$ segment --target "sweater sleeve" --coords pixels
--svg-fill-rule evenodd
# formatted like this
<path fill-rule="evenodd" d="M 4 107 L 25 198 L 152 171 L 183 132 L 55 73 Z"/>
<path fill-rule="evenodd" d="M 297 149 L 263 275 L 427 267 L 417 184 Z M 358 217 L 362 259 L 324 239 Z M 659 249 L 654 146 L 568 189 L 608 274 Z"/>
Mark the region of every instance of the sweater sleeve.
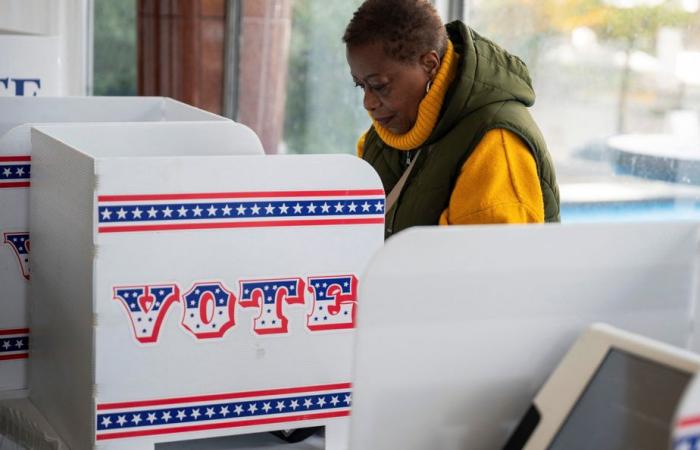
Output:
<path fill-rule="evenodd" d="M 439 225 L 513 223 L 544 223 L 544 204 L 535 161 L 526 143 L 513 132 L 503 129 L 495 129 L 486 133 L 463 166 L 452 193 L 447 207 L 442 213 L 439 221 Z"/>

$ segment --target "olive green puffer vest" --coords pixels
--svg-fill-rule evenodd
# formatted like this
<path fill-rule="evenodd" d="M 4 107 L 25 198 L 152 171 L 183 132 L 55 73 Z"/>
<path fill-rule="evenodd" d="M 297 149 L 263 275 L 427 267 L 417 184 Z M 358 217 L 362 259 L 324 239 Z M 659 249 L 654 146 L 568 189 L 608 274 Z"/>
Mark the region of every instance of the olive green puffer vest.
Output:
<path fill-rule="evenodd" d="M 544 139 L 526 107 L 534 104 L 534 95 L 525 65 L 516 57 L 509 54 L 495 44 L 483 38 L 460 22 L 454 22 L 445 26 L 460 58 L 457 75 L 446 95 L 439 121 L 423 148 L 395 206 L 386 214 L 386 237 L 411 226 L 422 225 L 436 225 L 442 212 L 446 208 L 461 169 L 484 135 L 490 130 L 498 128 L 507 129 L 520 136 L 530 149 L 535 159 L 544 202 L 545 222 L 559 222 L 559 195 L 552 163 Z M 372 127 L 365 137 L 363 158 L 371 164 L 379 174 L 388 195 L 405 170 L 405 152 L 388 146 L 380 138 Z"/>

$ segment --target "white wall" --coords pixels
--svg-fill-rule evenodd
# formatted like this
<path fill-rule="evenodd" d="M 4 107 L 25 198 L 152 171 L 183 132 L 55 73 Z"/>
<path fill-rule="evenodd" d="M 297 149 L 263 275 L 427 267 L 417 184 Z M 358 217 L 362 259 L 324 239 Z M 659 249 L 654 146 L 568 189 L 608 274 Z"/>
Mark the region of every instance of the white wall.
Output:
<path fill-rule="evenodd" d="M 92 67 L 90 52 L 91 46 L 92 0 L 0 0 L 0 33 L 23 34 L 54 35 L 60 36 L 63 61 L 62 67 L 63 93 L 67 95 L 86 95 L 89 91 L 88 87 L 91 81 Z"/>

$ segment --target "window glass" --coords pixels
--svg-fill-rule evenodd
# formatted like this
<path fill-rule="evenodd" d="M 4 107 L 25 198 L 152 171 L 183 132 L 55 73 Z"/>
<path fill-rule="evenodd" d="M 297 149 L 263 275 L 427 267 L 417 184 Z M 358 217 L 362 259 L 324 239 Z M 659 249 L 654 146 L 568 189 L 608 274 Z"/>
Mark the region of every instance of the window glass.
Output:
<path fill-rule="evenodd" d="M 94 59 L 93 94 L 113 96 L 124 95 L 136 95 L 137 87 L 136 22 L 136 0 L 94 0 L 93 55 Z"/>
<path fill-rule="evenodd" d="M 537 95 L 532 111 L 545 136 L 554 159 L 562 192 L 564 221 L 700 218 L 698 187 L 700 179 L 700 0 L 465 0 L 464 19 L 479 33 L 497 42 L 524 60 L 529 67 Z"/>
<path fill-rule="evenodd" d="M 342 41 L 342 35 L 353 13 L 361 5 L 361 0 L 294 0 L 293 5 L 292 27 L 287 81 L 285 122 L 282 151 L 290 153 L 355 153 L 358 138 L 370 126 L 370 120 L 363 108 L 360 88 L 355 88 L 345 58 L 345 47 Z"/>

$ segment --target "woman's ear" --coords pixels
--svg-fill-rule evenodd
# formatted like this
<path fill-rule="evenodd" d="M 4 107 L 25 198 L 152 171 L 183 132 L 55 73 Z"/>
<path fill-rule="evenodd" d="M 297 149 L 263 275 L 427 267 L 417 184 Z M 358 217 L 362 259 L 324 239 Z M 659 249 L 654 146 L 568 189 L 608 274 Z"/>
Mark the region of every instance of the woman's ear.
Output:
<path fill-rule="evenodd" d="M 426 73 L 428 77 L 432 80 L 436 75 L 440 65 L 440 59 L 439 54 L 434 49 L 429 52 L 424 54 L 420 58 L 420 64 Z"/>

